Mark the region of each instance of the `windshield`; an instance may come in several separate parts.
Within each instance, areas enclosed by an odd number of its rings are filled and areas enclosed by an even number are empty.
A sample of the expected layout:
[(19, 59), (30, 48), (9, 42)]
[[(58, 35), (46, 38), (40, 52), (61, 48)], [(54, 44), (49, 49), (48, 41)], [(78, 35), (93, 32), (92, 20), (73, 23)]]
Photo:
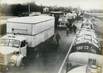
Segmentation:
[(17, 48), (20, 47), (20, 41), (19, 40), (9, 39), (0, 39), (0, 46), (4, 46), (15, 47)]

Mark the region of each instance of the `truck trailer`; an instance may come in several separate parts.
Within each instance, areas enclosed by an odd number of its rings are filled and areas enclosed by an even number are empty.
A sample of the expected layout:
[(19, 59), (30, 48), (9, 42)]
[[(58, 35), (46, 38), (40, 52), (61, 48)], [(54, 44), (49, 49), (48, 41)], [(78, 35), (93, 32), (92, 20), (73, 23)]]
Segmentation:
[(38, 16), (26, 17), (18, 17), (20, 18), (16, 17), (18, 18), (9, 19), (7, 22), (7, 34), (14, 34), (22, 36), (28, 39), (26, 39), (26, 40), (28, 44), (28, 47), (34, 47), (42, 42), (43, 42), (48, 39), (52, 36), (54, 35), (54, 17), (42, 15)]

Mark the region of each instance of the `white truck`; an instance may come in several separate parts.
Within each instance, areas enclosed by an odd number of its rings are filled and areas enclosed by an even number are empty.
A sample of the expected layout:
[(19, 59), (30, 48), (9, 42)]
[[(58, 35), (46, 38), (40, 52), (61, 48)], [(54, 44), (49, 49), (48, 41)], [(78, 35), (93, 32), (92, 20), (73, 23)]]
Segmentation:
[(0, 39), (0, 64), (4, 65), (6, 66), (10, 64), (11, 65), (20, 66), (21, 63), (23, 58), (26, 57), (27, 53), (26, 55), (27, 51), (27, 46), (30, 47), (35, 47), (41, 43), (44, 42), (50, 38), (54, 35), (54, 17), (45, 15), (42, 15), (38, 16), (24, 17), (20, 17), (12, 18), (7, 20), (7, 34), (5, 35), (1, 38)]

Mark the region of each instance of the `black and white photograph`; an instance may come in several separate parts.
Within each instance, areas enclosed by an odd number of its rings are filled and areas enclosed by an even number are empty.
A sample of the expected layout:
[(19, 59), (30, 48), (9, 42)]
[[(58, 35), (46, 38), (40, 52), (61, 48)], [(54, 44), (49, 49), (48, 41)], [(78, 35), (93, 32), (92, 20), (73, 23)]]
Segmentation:
[(0, 73), (103, 73), (103, 0), (0, 0)]

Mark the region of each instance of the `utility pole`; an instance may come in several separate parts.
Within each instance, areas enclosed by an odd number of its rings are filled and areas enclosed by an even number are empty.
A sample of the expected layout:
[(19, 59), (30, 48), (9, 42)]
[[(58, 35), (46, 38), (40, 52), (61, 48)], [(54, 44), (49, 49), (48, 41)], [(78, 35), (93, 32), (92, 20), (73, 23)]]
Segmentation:
[(30, 4), (28, 4), (28, 11), (30, 15), (30, 10), (31, 12), (30, 8)]

